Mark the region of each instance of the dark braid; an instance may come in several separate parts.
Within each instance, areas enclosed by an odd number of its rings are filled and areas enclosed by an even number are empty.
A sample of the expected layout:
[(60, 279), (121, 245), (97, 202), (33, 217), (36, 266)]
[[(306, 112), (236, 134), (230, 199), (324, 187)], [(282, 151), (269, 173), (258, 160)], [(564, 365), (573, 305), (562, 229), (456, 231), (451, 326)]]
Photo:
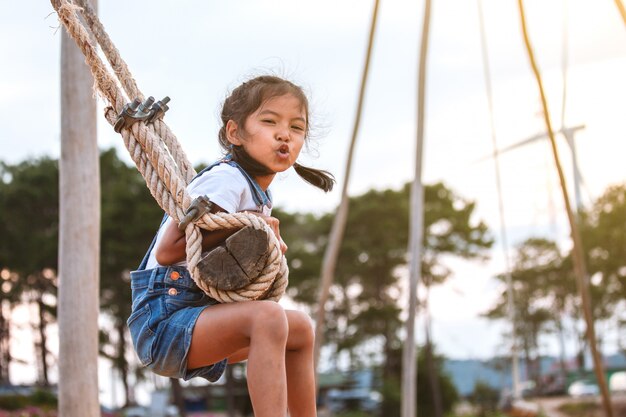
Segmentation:
[[(235, 146), (231, 144), (226, 135), (226, 126), (229, 120), (234, 121), (239, 127), (244, 127), (247, 117), (256, 111), (265, 100), (291, 93), (301, 102), (305, 112), (307, 122), (305, 132), (305, 138), (308, 139), (309, 129), (309, 105), (308, 100), (302, 89), (289, 81), (273, 76), (259, 76), (248, 81), (233, 90), (231, 94), (224, 102), (221, 116), (222, 126), (218, 134), (220, 145), (226, 153), (231, 153), (234, 161), (238, 163), (249, 175), (254, 176), (273, 174), (274, 172), (248, 155), (242, 146)], [(305, 181), (327, 192), (332, 190), (335, 179), (329, 172), (306, 167), (295, 162), (294, 169)]]
[(318, 170), (313, 168), (306, 167), (296, 162), (293, 166), (295, 170), (298, 174), (301, 177), (307, 182), (321, 189), (326, 192), (331, 191), (334, 185), (335, 181), (334, 176), (330, 173), (326, 171), (322, 170)]

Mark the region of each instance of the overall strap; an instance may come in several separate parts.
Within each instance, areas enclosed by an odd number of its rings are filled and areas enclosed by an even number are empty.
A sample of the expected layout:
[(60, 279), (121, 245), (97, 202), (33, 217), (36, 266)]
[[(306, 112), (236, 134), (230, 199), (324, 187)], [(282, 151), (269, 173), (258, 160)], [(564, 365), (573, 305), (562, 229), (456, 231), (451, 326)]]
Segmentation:
[[(165, 213), (158, 229), (150, 245), (139, 266), (137, 270), (143, 270), (146, 268), (148, 260), (153, 249), (156, 243), (158, 232), (163, 225), (165, 223), (169, 216)], [(219, 160), (206, 167), (194, 176), (190, 183), (197, 179), (203, 174), (223, 162)]]
[(232, 155), (228, 153), (221, 161), (229, 164), (229, 165), (238, 169), (246, 179), (251, 190), (253, 199), (256, 205), (259, 207), (267, 206), (268, 208), (272, 208), (272, 197), (269, 189), (264, 192), (257, 182), (238, 164), (232, 160)]
[(158, 232), (163, 225), (166, 221), (168, 217), (168, 214), (164, 214), (163, 218), (157, 231), (149, 247), (140, 264), (138, 268), (138, 270), (143, 270), (146, 268), (147, 264), (150, 254), (156, 243)]
[[(195, 175), (190, 182), (191, 183), (202, 175), (221, 163), (228, 163), (229, 165), (238, 169), (246, 179), (251, 190), (253, 199), (256, 205), (261, 208), (265, 207), (272, 208), (272, 198), (269, 190), (263, 191), (256, 181), (241, 167), (234, 161), (232, 161), (232, 156), (228, 153), (224, 158), (217, 161), (206, 167)], [(165, 213), (164, 216), (151, 243), (138, 268), (138, 270), (143, 270), (146, 268), (149, 257), (156, 243), (158, 232), (169, 216)]]

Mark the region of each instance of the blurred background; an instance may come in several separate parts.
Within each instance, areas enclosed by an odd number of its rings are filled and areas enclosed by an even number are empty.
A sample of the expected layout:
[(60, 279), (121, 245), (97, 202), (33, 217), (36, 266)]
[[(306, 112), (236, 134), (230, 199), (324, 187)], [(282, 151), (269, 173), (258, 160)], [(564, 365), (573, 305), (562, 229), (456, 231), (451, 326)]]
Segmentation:
[[(505, 251), (510, 258), (515, 290), (522, 378), (527, 392), (565, 394), (573, 382), (594, 380), (571, 264), (569, 229), (535, 80), (524, 47), (517, 2), (438, 0), (433, 2), (427, 69), (423, 166), (426, 218), (425, 256), (416, 331), (421, 356), (431, 346), (445, 404), (451, 405), (511, 387), (510, 357), (512, 339), (505, 309)], [(190, 2), (100, 0), (98, 14), (145, 95), (172, 97), (166, 119), (194, 165), (199, 167), (221, 156), (217, 141), (221, 103), (231, 89), (253, 76), (272, 72), (303, 86), (311, 101), (312, 138), (302, 163), (331, 171), (342, 186), (373, 5), (358, 0)], [(321, 367), (320, 406), (336, 413), (353, 409), (372, 414), (398, 415), (400, 361), (407, 301), (408, 182), (413, 179), (416, 136), (417, 70), (423, 3), (398, 0), (381, 1), (350, 186), (351, 208), (331, 296)], [(50, 3), (0, 1), (0, 159), (1, 381), (8, 386), (53, 386), (57, 380), (58, 331), (56, 326), (58, 159), (60, 151), (60, 27)], [(564, 134), (556, 137), (573, 203), (578, 210), (588, 262), (598, 342), (607, 369), (625, 370), (626, 339), (624, 289), (626, 282), (626, 169), (622, 160), (626, 150), (626, 25), (613, 1), (525, 1), (528, 29), (541, 72), (555, 131), (566, 127), (576, 148), (576, 162)], [(108, 409), (156, 404), (171, 382), (142, 371), (123, 327), (129, 307), (128, 271), (136, 267), (157, 227), (161, 213), (131, 162), (120, 138), (102, 117), (103, 102), (99, 99), (98, 143), (101, 150), (102, 222), (100, 400)], [(307, 185), (289, 170), (272, 184), (278, 214), (289, 250), (291, 284), (282, 304), (306, 310), (314, 317), (322, 256), (341, 189), (325, 194)], [(189, 409), (211, 396), (214, 410), (227, 409), (226, 380), (208, 388), (198, 381), (184, 384)], [(492, 144), (493, 131), (498, 142), (507, 247), (503, 248)], [(482, 8), (493, 104), (490, 114), (482, 54), (479, 3)], [(229, 379), (245, 397), (244, 370), (234, 367)], [(427, 380), (429, 366), (418, 366), (418, 379)]]

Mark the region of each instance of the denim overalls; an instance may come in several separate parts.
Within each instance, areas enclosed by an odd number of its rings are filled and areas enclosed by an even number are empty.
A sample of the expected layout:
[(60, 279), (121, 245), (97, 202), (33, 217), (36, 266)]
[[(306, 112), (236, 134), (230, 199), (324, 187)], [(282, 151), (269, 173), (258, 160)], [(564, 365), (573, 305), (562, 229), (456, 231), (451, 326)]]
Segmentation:
[[(131, 272), (132, 312), (127, 321), (133, 344), (141, 363), (159, 375), (187, 380), (193, 377), (200, 376), (212, 382), (217, 381), (225, 370), (227, 359), (211, 365), (191, 370), (187, 369), (187, 358), (194, 326), (201, 312), (208, 306), (219, 303), (204, 293), (195, 283), (186, 267), (182, 266), (162, 266), (152, 269), (145, 269), (151, 252), (156, 242), (156, 235), (138, 269)], [(226, 163), (239, 169), (249, 184), (254, 201), (258, 208), (271, 207), (271, 195), (264, 191), (229, 155), (209, 166), (196, 175), (195, 179), (221, 163)], [(166, 222), (166, 214), (160, 226)]]

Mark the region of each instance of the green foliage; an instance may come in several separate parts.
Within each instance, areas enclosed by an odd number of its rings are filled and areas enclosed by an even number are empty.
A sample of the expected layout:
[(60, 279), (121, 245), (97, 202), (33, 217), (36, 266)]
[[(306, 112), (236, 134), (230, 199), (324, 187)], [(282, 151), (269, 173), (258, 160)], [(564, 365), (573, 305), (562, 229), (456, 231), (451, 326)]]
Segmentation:
[(2, 298), (17, 303), (24, 291), (35, 290), (37, 294), (57, 292), (54, 281), (57, 266), (58, 216), (59, 177), (57, 161), (47, 158), (25, 161), (15, 165), (0, 164), (0, 233), (2, 237), (0, 245), (0, 270), (7, 269), (16, 274), (19, 279), (7, 281), (2, 285)]
[(361, 411), (345, 411), (347, 412), (343, 412), (335, 414), (333, 415), (336, 417), (371, 417), (371, 414)]
[(101, 306), (119, 321), (125, 321), (130, 314), (130, 305), (131, 295), (129, 281), (129, 271), (136, 269), (140, 262), (157, 230), (163, 213), (150, 194), (144, 180), (135, 167), (130, 167), (118, 158), (114, 149), (101, 152), (100, 163), (102, 204), (101, 243)]
[[(371, 190), (364, 194), (350, 199), (350, 208), (327, 310), (325, 328), (325, 340), (333, 344), (338, 352), (344, 350), (349, 352), (366, 341), (375, 338), (383, 338), (385, 350), (400, 348), (398, 332), (402, 324), (399, 306), (403, 295), (399, 283), (399, 271), (406, 266), (409, 223), (409, 183), (400, 190)], [(422, 275), (427, 285), (444, 282), (451, 274), (442, 260), (443, 254), (469, 258), (481, 258), (492, 243), (484, 223), (472, 220), (475, 204), (461, 198), (442, 184), (425, 186), (425, 227)], [(332, 212), (318, 218), (308, 214), (288, 214), (276, 210), (275, 214), (281, 221), (281, 234), (289, 246), (290, 280), (288, 294), (296, 300), (316, 308), (321, 265), (333, 216)]]
[[(18, 302), (23, 291), (31, 291), (41, 297), (45, 294), (56, 294), (56, 277), (58, 250), (59, 200), (59, 176), (57, 160), (43, 158), (12, 165), (0, 163), (0, 236), (0, 270), (6, 268), (14, 274), (2, 283), (2, 297), (12, 302)], [(108, 356), (117, 368), (123, 369), (127, 366), (125, 356), (125, 322), (130, 313), (131, 299), (129, 280), (129, 271), (137, 267), (158, 227), (162, 212), (151, 196), (142, 177), (134, 167), (129, 167), (117, 157), (114, 149), (101, 152), (100, 163), (102, 204), (101, 213), (101, 309), (110, 313), (117, 330), (117, 338), (106, 337), (102, 341), (113, 345)], [(50, 316), (55, 314), (55, 307), (43, 303), (42, 307)]]
[[(124, 380), (125, 388), (129, 389), (126, 379), (129, 374), (129, 366), (126, 357), (128, 346), (126, 323), (131, 311), (130, 271), (137, 268), (157, 230), (163, 213), (151, 195), (145, 181), (136, 168), (127, 165), (119, 159), (114, 149), (101, 152), (100, 158), (101, 190), (102, 199), (101, 214), (100, 296), (101, 310), (108, 312), (112, 321), (113, 329), (104, 329), (100, 333), (100, 348), (101, 354), (111, 360), (114, 368), (119, 370)], [(141, 372), (138, 367), (135, 372)]]
[(486, 382), (478, 380), (475, 384), (473, 391), (468, 398), (470, 402), (478, 408), (479, 412), (478, 416), (483, 417), (489, 416), (496, 412), (499, 398), (499, 390), (490, 386)]
[[(56, 297), (57, 248), (59, 221), (58, 217), (59, 179), (57, 162), (48, 158), (23, 161), (16, 165), (0, 164), (0, 233), (2, 237), (0, 245), (0, 271), (3, 271), (3, 279), (0, 288), (2, 299), (8, 301), (9, 307), (20, 302), (24, 294), (37, 303), (41, 319), (38, 324), (39, 330), (43, 332), (48, 323), (54, 320), (57, 311), (50, 302)], [(40, 382), (47, 383), (47, 347), (40, 345), (40, 338), (36, 338)], [(2, 362), (3, 368), (0, 373), (3, 379), (9, 379), (8, 359)], [(4, 358), (10, 358), (10, 352), (1, 352)], [(2, 337), (7, 338), (9, 334), (3, 332)]]
[[(409, 200), (410, 184), (399, 190), (371, 190), (362, 195), (351, 198), (347, 222), (327, 309), (325, 325), (325, 340), (335, 348), (336, 352), (345, 351), (350, 352), (371, 339), (382, 345), (383, 367), (383, 382), (382, 391), (384, 399), (382, 415), (399, 415), (401, 343), (398, 335), (402, 324), (399, 306), (404, 302), (399, 280), (401, 268), (406, 268), (409, 225)], [(439, 182), (425, 187), (425, 209), (422, 269), (423, 282), (428, 285), (444, 282), (451, 274), (442, 259), (444, 255), (483, 259), (485, 251), (493, 245), (484, 223), (473, 219), (475, 204), (465, 200)], [(332, 213), (319, 217), (306, 214), (289, 214), (275, 210), (275, 214), (281, 221), (281, 234), (289, 247), (290, 279), (288, 294), (298, 301), (308, 304), (312, 309), (316, 308), (320, 270), (329, 232), (333, 219)], [(447, 404), (453, 403), (456, 393), (449, 379), (442, 377), (440, 383), (445, 395), (449, 395)], [(353, 367), (358, 367), (364, 358), (353, 354)], [(422, 399), (430, 394), (422, 393)]]
[[(564, 317), (570, 317), (574, 322), (582, 317), (580, 296), (573, 273), (572, 254), (562, 254), (555, 242), (540, 238), (530, 238), (517, 247), (511, 274), (513, 282), (517, 337), (520, 346), (524, 349), (527, 360), (532, 363), (538, 356), (540, 334), (556, 331), (560, 333), (564, 332), (562, 325)], [(581, 235), (587, 260), (588, 277), (592, 277), (590, 289), (594, 320), (606, 320), (614, 316), (626, 290), (626, 184), (609, 187), (587, 212), (580, 214)], [(506, 285), (503, 285), (502, 293), (495, 305), (485, 314), (489, 319), (500, 319), (507, 317), (507, 302)], [(584, 330), (578, 330), (578, 336), (584, 345), (585, 335)], [(504, 274), (496, 277), (505, 284), (507, 278)]]
[[(516, 337), (518, 345), (523, 349), (529, 368), (530, 377), (537, 380), (539, 376), (537, 367), (531, 366), (539, 359), (539, 336), (553, 327), (560, 329), (562, 316), (567, 313), (574, 314), (577, 310), (577, 295), (575, 283), (570, 266), (560, 253), (556, 243), (541, 238), (530, 238), (517, 246), (510, 276), (512, 282)], [(503, 283), (500, 295), (494, 306), (486, 312), (485, 317), (492, 319), (508, 319), (508, 310), (507, 275), (503, 274), (496, 277)]]
[(581, 231), (584, 247), (587, 254), (588, 271), (590, 276), (595, 276), (590, 287), (594, 309), (594, 316), (604, 318), (612, 316), (615, 308), (623, 299), (626, 288), (626, 183), (608, 188), (585, 215)]
[[(460, 398), (451, 377), (443, 369), (444, 357), (433, 353), (432, 358), (432, 368), (428, 363), (428, 358), (426, 354), (426, 348), (422, 347), (418, 352), (417, 363), (417, 372), (416, 391), (418, 416), (423, 416), (427, 417), (436, 415), (430, 368), (434, 370), (434, 376), (441, 401), (443, 415), (450, 413)], [(401, 364), (402, 349), (393, 349), (388, 359), (393, 365), (391, 372), (384, 378), (382, 391), (383, 403), (380, 415), (385, 416), (400, 415), (401, 397), (401, 388), (400, 379), (402, 371)]]
[(26, 407), (29, 404), (28, 397), (21, 395), (7, 395), (5, 396), (0, 396), (0, 410), (4, 410), (11, 411)]
[(319, 217), (309, 213), (288, 213), (276, 207), (273, 211), (273, 215), (280, 220), (281, 235), (288, 246), (287, 258), (290, 270), (289, 279), (289, 285), (286, 290), (288, 295), (296, 301), (310, 305), (314, 305), (317, 299), (321, 262), (331, 226), (332, 218), (329, 214)]
[(58, 401), (56, 395), (49, 391), (43, 390), (35, 390), (31, 395), (6, 395), (0, 396), (0, 410), (13, 411), (23, 409), (29, 406), (37, 406), (47, 410), (56, 408)]
[[(421, 348), (418, 355), (417, 388), (417, 401), (418, 415), (426, 417), (435, 415), (435, 407), (432, 383), (431, 382), (430, 367), (427, 361), (426, 348)], [(441, 401), (442, 411), (444, 415), (450, 412), (458, 401), (459, 396), (455, 386), (451, 378), (443, 369), (443, 357), (433, 353), (433, 361), (432, 368), (435, 372), (434, 379), (437, 384)]]
[(383, 383), (381, 393), (383, 398), (380, 415), (383, 416), (400, 415), (401, 403), (401, 389), (400, 378), (397, 374), (383, 379)]
[(58, 402), (57, 397), (54, 393), (46, 390), (36, 390), (30, 397), (30, 404), (40, 406), (51, 406), (56, 407)]
[(57, 161), (47, 158), (35, 160), (28, 160), (16, 165), (1, 164), (0, 173), (1, 191), (0, 208), (2, 215), (2, 224), (3, 246), (0, 252), (0, 267), (7, 267), (25, 276), (48, 268), (57, 269), (58, 215), (59, 179)]
[(599, 411), (601, 407), (596, 402), (588, 401), (581, 402), (570, 402), (559, 406), (558, 410), (570, 417), (586, 417), (592, 415), (592, 413)]

